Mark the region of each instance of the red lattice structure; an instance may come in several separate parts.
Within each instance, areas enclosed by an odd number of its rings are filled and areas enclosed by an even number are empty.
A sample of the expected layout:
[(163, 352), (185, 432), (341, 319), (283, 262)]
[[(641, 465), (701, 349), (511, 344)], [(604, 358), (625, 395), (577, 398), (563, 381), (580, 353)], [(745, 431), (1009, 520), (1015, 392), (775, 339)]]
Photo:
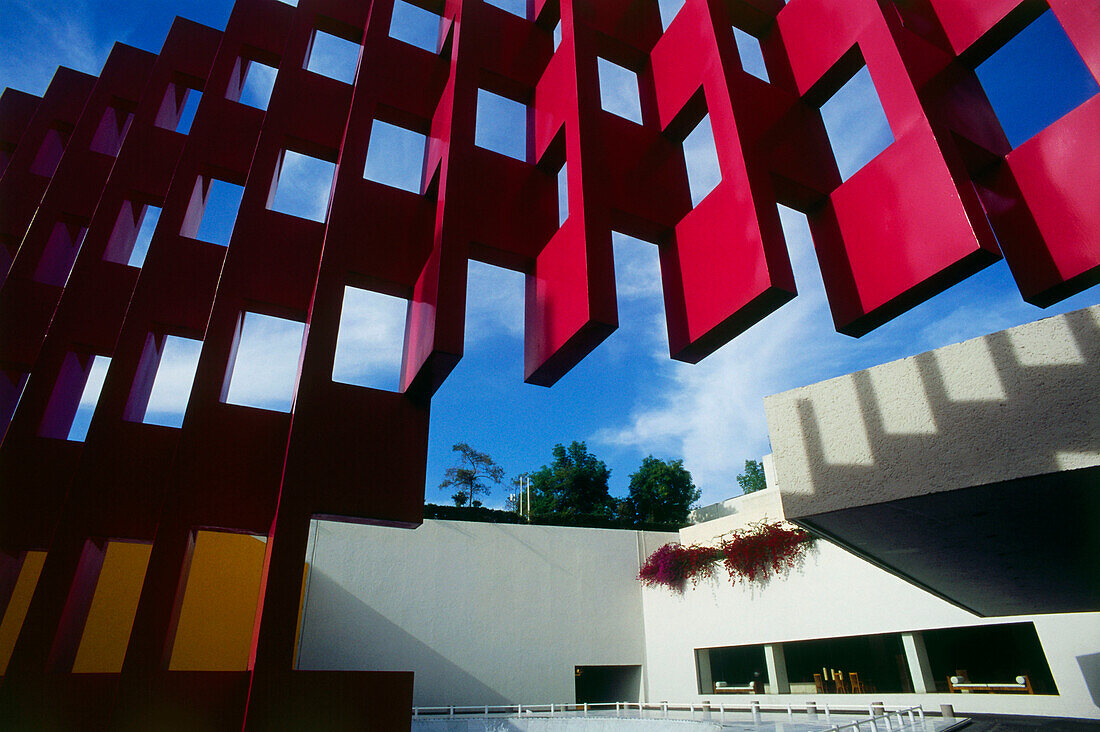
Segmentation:
[[(441, 53), (431, 53), (388, 37), (393, 0), (300, 0), (296, 8), (273, 0), (238, 0), (224, 32), (177, 19), (159, 56), (117, 44), (98, 78), (61, 68), (42, 99), (8, 89), (0, 100), (0, 418), (0, 607), (6, 606), (26, 551), (49, 552), (0, 691), (0, 716), (36, 728), (158, 727), (178, 718), (206, 728), (408, 727), (412, 674), (296, 671), (292, 664), (308, 524), (317, 515), (412, 526), (421, 522), (430, 398), (462, 356), (467, 264), (471, 258), (526, 273), (525, 375), (528, 382), (550, 386), (617, 327), (612, 229), (658, 244), (672, 357), (695, 363), (796, 295), (775, 203), (807, 213), (837, 330), (859, 336), (1004, 255), (1026, 300), (1045, 306), (1100, 281), (1100, 98), (1094, 96), (1015, 150), (1010, 147), (972, 69), (1049, 6), (1094, 76), (1100, 79), (1100, 4), (1068, 0), (690, 0), (665, 32), (651, 0), (529, 0), (528, 21), (476, 0), (412, 1), (443, 16)], [(201, 527), (266, 535), (267, 555), (248, 672), (170, 672), (166, 669), (195, 531)], [(409, 300), (399, 391), (336, 384), (331, 378), (343, 289), (348, 283)], [(70, 673), (108, 539), (150, 542), (152, 552), (121, 674)], [(289, 414), (225, 403), (225, 390), (245, 311), (275, 315), (307, 324), (294, 405)], [(895, 142), (842, 184), (817, 107), (865, 63), (878, 90)], [(128, 419), (148, 396), (155, 369), (148, 348), (170, 334), (203, 340), (184, 425), (165, 428)], [(362, 178), (372, 123), (376, 118), (429, 134), (423, 191), (409, 193)], [(309, 154), (337, 164), (325, 223), (267, 209), (285, 150)], [(528, 161), (517, 161), (474, 146), (476, 97), (480, 87), (528, 105)], [(681, 141), (709, 112), (723, 181), (693, 208)], [(228, 248), (193, 239), (212, 177), (245, 186)], [(597, 56), (634, 71), (640, 79), (643, 125), (601, 111)], [(355, 85), (326, 78), (303, 69), (317, 29), (361, 44)], [(85, 443), (64, 439), (94, 354), (113, 359)], [(266, 112), (236, 103), (243, 68), (254, 60), (280, 69)], [(143, 205), (164, 207), (143, 267), (123, 265)], [(731, 30), (733, 25), (761, 39), (771, 83), (743, 72)], [(187, 88), (204, 92), (189, 135), (173, 131)], [(558, 225), (556, 173), (567, 166), (569, 217)]]

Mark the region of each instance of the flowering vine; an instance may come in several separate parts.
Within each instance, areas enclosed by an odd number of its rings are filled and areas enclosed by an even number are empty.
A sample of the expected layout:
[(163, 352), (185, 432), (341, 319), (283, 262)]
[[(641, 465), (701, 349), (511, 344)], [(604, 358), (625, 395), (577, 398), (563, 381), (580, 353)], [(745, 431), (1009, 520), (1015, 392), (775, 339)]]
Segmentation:
[(785, 573), (797, 565), (804, 557), (812, 542), (812, 537), (804, 530), (789, 524), (760, 522), (723, 536), (716, 546), (686, 546), (676, 543), (669, 543), (659, 548), (650, 555), (639, 571), (639, 579), (647, 586), (664, 585), (681, 592), (686, 581), (690, 579), (694, 586), (700, 578), (712, 576), (715, 565), (720, 561), (729, 574), (732, 583), (742, 580), (751, 582), (762, 581), (773, 575)]

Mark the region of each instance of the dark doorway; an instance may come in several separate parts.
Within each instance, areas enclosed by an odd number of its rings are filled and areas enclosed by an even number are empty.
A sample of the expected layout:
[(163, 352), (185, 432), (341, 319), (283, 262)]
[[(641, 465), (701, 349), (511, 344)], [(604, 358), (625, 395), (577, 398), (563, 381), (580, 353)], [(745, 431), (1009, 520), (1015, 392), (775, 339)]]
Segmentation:
[(605, 703), (623, 701), (638, 701), (640, 697), (640, 685), (641, 669), (640, 665), (623, 665), (619, 666), (575, 666), (575, 695), (576, 703)]

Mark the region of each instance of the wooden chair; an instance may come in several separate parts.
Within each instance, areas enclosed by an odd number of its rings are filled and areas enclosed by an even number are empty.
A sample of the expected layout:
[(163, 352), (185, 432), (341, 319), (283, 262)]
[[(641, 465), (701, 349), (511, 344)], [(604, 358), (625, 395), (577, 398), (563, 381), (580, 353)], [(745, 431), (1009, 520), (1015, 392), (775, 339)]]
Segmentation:
[(836, 693), (848, 693), (845, 683), (843, 672), (836, 670), (832, 670), (832, 679)]
[(864, 688), (861, 683), (857, 672), (849, 672), (849, 684), (851, 693), (864, 693)]
[(814, 673), (813, 677), (817, 693), (827, 693), (825, 685), (825, 681), (822, 674)]

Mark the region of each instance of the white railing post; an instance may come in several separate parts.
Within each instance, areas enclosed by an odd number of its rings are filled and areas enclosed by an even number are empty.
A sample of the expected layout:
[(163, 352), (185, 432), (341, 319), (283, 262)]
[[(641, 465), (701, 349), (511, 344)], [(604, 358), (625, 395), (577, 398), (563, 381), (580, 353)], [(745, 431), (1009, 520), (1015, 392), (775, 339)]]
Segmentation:
[(450, 706), (449, 709), (449, 716), (453, 717), (454, 715), (454, 706)]
[(583, 706), (584, 716), (587, 717), (588, 715), (589, 707), (587, 701)]
[(830, 714), (830, 709), (827, 703), (824, 706), (824, 711), (826, 723), (828, 723), (831, 721)]
[(788, 718), (793, 721), (793, 706), (790, 704), (788, 704), (787, 707), (788, 714)]

